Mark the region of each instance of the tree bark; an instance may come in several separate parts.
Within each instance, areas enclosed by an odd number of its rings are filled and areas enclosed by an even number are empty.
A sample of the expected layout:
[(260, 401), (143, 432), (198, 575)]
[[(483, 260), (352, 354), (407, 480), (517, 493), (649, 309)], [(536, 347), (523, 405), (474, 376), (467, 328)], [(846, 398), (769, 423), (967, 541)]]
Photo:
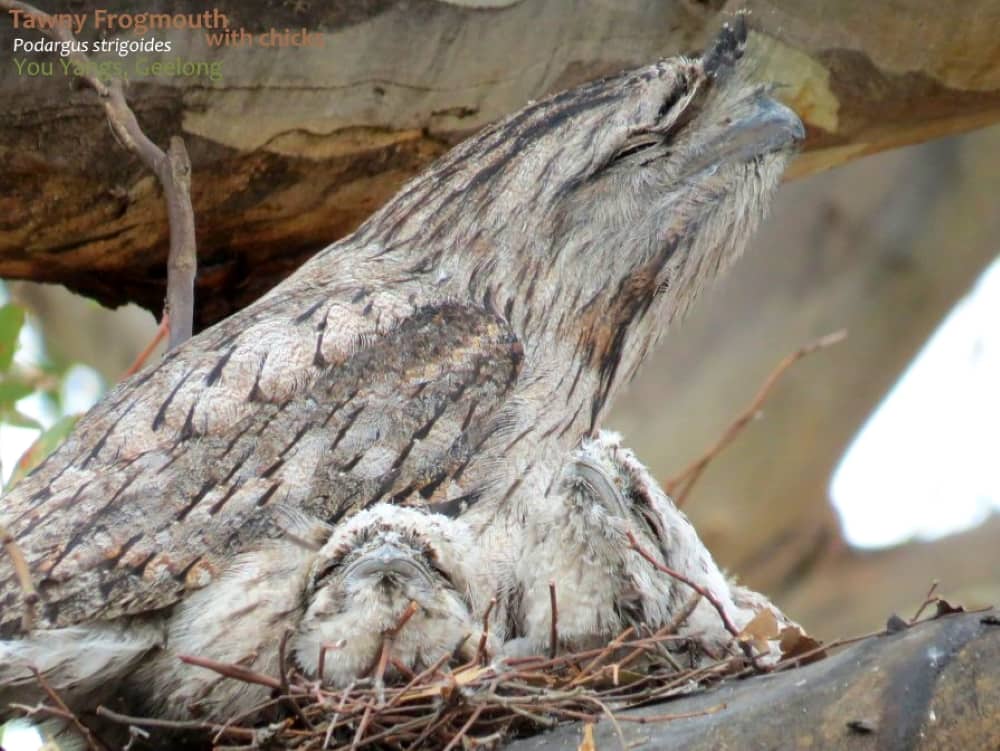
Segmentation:
[[(258, 36), (270, 29), (310, 29), (315, 47), (251, 48), (209, 47), (204, 30), (155, 32), (174, 46), (162, 59), (219, 62), (221, 79), (150, 77), (134, 67), (142, 54), (120, 59), (134, 80), (127, 95), (145, 130), (161, 146), (180, 132), (191, 153), (199, 253), (196, 328), (202, 328), (257, 298), (318, 249), (353, 229), (406, 180), (451, 144), (529, 100), (600, 75), (701, 46), (728, 13), (746, 6), (758, 31), (751, 42), (763, 79), (784, 83), (780, 94), (800, 112), (808, 127), (806, 151), (792, 171), (809, 174), (874, 151), (976, 128), (1000, 119), (1000, 47), (993, 32), (1000, 23), (1000, 0), (970, 0), (943, 13), (933, 0), (905, 0), (895, 3), (780, 0), (606, 3), (595, 0), (431, 0), (320, 3), (218, 2), (233, 29), (243, 27)], [(155, 180), (115, 142), (92, 91), (74, 89), (55, 56), (34, 52), (17, 58), (54, 64), (52, 77), (20, 76), (13, 64), (0, 71), (0, 93), (8, 105), (0, 115), (0, 186), (0, 277), (61, 283), (111, 306), (133, 301), (159, 314), (163, 298), (168, 226)], [(13, 29), (10, 18), (0, 21), (0, 48), (11, 50), (14, 35), (34, 40), (36, 32)], [(110, 12), (132, 12), (125, 0), (100, 4)], [(152, 12), (176, 9), (162, 0), (142, 8)], [(80, 36), (93, 41), (92, 23)]]
[[(795, 670), (738, 681), (730, 680), (707, 692), (623, 713), (625, 717), (706, 712), (710, 713), (651, 725), (620, 720), (621, 740), (610, 722), (602, 721), (594, 729), (594, 749), (635, 748), (719, 751), (782, 748), (839, 750), (918, 751), (937, 749), (992, 749), (1000, 747), (1000, 671), (1000, 620), (996, 611), (946, 617), (896, 633), (862, 641), (825, 660)], [(576, 751), (581, 748), (581, 726), (575, 724), (507, 745), (507, 751)]]

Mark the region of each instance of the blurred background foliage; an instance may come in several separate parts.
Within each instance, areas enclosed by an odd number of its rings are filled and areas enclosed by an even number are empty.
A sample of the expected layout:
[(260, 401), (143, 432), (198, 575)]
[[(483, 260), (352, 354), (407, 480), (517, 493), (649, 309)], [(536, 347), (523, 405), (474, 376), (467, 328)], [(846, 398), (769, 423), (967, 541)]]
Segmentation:
[(35, 467), (65, 439), (81, 415), (120, 379), (145, 343), (155, 335), (155, 322), (150, 314), (132, 305), (113, 312), (57, 286), (0, 281), (0, 476), (6, 491)]
[[(67, 394), (71, 387), (68, 377), (73, 369), (73, 363), (50, 356), (36, 344), (34, 353), (30, 340), (38, 334), (25, 328), (27, 313), (23, 307), (9, 301), (0, 307), (0, 437), (12, 441), (11, 430), (32, 431), (36, 434), (31, 443), (10, 467), (0, 465), (4, 480), (4, 490), (9, 489), (35, 467), (63, 441), (77, 421), (80, 413), (67, 411)], [(1, 458), (11, 461), (9, 456)]]

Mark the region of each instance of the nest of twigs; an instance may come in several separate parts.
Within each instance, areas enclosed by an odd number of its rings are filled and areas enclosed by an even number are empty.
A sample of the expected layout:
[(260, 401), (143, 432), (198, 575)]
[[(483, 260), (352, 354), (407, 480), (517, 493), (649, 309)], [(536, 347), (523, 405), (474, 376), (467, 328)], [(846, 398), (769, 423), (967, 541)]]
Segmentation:
[[(114, 733), (125, 749), (185, 747), (227, 749), (457, 749), (486, 748), (569, 721), (583, 721), (582, 749), (593, 749), (590, 724), (605, 719), (616, 729), (623, 749), (627, 748), (621, 723), (663, 723), (718, 712), (727, 707), (721, 703), (693, 713), (664, 713), (662, 702), (713, 687), (722, 681), (793, 668), (825, 657), (834, 648), (906, 629), (919, 622), (927, 608), (934, 606), (930, 620), (966, 610), (935, 595), (935, 582), (915, 615), (907, 621), (894, 614), (883, 630), (822, 645), (803, 634), (780, 646), (780, 653), (761, 660), (759, 636), (751, 622), (730, 645), (737, 654), (713, 660), (696, 636), (676, 634), (701, 597), (692, 597), (673, 621), (654, 632), (641, 633), (630, 627), (603, 647), (561, 655), (488, 660), (482, 640), (476, 660), (453, 668), (450, 654), (416, 675), (392, 659), (393, 632), (386, 635), (380, 658), (369, 675), (342, 689), (327, 688), (288, 667), (276, 678), (240, 666), (191, 657), (181, 658), (232, 679), (270, 688), (270, 698), (248, 712), (219, 723), (132, 717), (99, 706), (97, 714), (123, 734)], [(78, 727), (91, 751), (108, 748), (39, 676), (51, 702), (23, 708), (30, 717), (59, 717)], [(404, 680), (387, 687), (380, 679), (390, 664)], [(623, 711), (647, 706), (648, 714)], [(406, 615), (393, 631), (405, 627)]]
[[(447, 655), (417, 675), (396, 664), (397, 671), (409, 673), (405, 683), (387, 687), (371, 676), (341, 690), (328, 688), (291, 671), (285, 681), (233, 666), (198, 660), (199, 664), (225, 674), (230, 678), (265, 685), (272, 689), (272, 698), (245, 717), (233, 717), (224, 724), (167, 721), (123, 716), (101, 708), (98, 714), (133, 727), (133, 734), (157, 734), (157, 730), (196, 730), (211, 734), (212, 745), (239, 748), (349, 749), (358, 748), (395, 749), (434, 748), (449, 749), (488, 746), (568, 720), (599, 721), (603, 716), (615, 722), (619, 711), (695, 691), (718, 682), (722, 678), (754, 670), (744, 659), (731, 656), (694, 669), (679, 666), (698, 650), (687, 638), (660, 632), (638, 638), (631, 628), (603, 648), (552, 657), (524, 657), (488, 666), (477, 661), (449, 669)], [(664, 722), (681, 716), (657, 714), (627, 721)], [(271, 723), (260, 725), (261, 716), (271, 716)]]
[[(552, 727), (562, 721), (596, 721), (655, 723), (693, 716), (652, 712), (648, 716), (620, 715), (622, 710), (660, 702), (714, 685), (724, 678), (752, 674), (763, 669), (753, 657), (735, 656), (713, 659), (694, 638), (674, 633), (699, 600), (695, 596), (673, 622), (643, 636), (631, 627), (603, 647), (556, 656), (512, 658), (491, 662), (481, 648), (476, 661), (449, 668), (450, 654), (416, 675), (391, 658), (392, 639), (388, 636), (374, 673), (341, 690), (325, 687), (290, 668), (282, 679), (199, 658), (183, 658), (233, 679), (263, 685), (273, 690), (269, 700), (246, 715), (231, 718), (223, 724), (194, 721), (174, 721), (129, 717), (101, 708), (97, 712), (106, 719), (127, 726), (135, 739), (156, 737), (167, 731), (197, 731), (218, 748), (359, 749), (445, 749), (491, 747), (511, 738)], [(397, 685), (385, 686), (379, 678), (390, 664), (405, 678)], [(796, 662), (811, 655), (800, 654), (769, 669)], [(753, 655), (749, 645), (742, 643), (741, 654)], [(721, 705), (697, 714), (712, 713), (725, 707)]]

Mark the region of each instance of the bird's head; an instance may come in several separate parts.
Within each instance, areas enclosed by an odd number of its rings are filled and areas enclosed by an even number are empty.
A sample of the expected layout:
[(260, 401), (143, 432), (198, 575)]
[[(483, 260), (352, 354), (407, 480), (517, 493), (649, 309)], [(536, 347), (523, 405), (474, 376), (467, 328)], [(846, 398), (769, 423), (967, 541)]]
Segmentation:
[(798, 116), (772, 98), (767, 87), (748, 83), (743, 56), (747, 33), (742, 14), (727, 24), (700, 58), (676, 57), (577, 87), (528, 106), (461, 144), (408, 186), (359, 231), (383, 255), (404, 258), (407, 272), (425, 275), (449, 293), (480, 301), (503, 313), (525, 343), (526, 353), (551, 350), (553, 342), (570, 347), (581, 366), (596, 374), (595, 412), (600, 412), (613, 386), (629, 377), (660, 333), (720, 268), (739, 255), (777, 187), (788, 158), (805, 133)]
[(378, 600), (394, 607), (413, 601), (425, 608), (434, 609), (444, 597), (463, 599), (468, 596), (469, 582), (463, 553), (465, 541), (460, 522), (404, 507), (379, 504), (356, 515), (337, 529), (318, 554), (311, 579), (312, 592), (324, 589), (334, 592), (346, 602), (365, 601), (369, 606)]

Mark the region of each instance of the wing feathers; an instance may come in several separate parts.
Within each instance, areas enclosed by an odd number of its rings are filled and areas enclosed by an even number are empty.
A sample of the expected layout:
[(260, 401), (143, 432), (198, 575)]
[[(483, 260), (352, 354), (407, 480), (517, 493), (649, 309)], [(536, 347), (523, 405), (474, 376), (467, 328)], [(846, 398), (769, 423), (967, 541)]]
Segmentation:
[[(495, 313), (457, 303), (412, 309), (388, 331), (360, 335), (358, 321), (371, 297), (358, 299), (353, 316), (342, 316), (344, 305), (313, 306), (310, 315), (279, 327), (268, 318), (218, 352), (206, 352), (201, 336), (159, 367), (168, 371), (139, 385), (122, 387), (96, 408), (69, 443), (4, 499), (0, 519), (19, 540), (43, 597), (44, 627), (58, 627), (139, 612), (172, 604), (186, 588), (205, 583), (224, 560), (262, 539), (281, 534), (277, 508), (292, 508), (332, 524), (349, 513), (381, 500), (422, 504), (461, 494), (449, 481), (470, 458), (470, 447), (480, 445), (499, 425), (496, 419), (517, 382), (523, 351), (503, 319)], [(9, 635), (19, 630), (19, 589), (8, 562), (0, 558), (0, 634)], [(316, 368), (317, 350), (326, 366)]]

